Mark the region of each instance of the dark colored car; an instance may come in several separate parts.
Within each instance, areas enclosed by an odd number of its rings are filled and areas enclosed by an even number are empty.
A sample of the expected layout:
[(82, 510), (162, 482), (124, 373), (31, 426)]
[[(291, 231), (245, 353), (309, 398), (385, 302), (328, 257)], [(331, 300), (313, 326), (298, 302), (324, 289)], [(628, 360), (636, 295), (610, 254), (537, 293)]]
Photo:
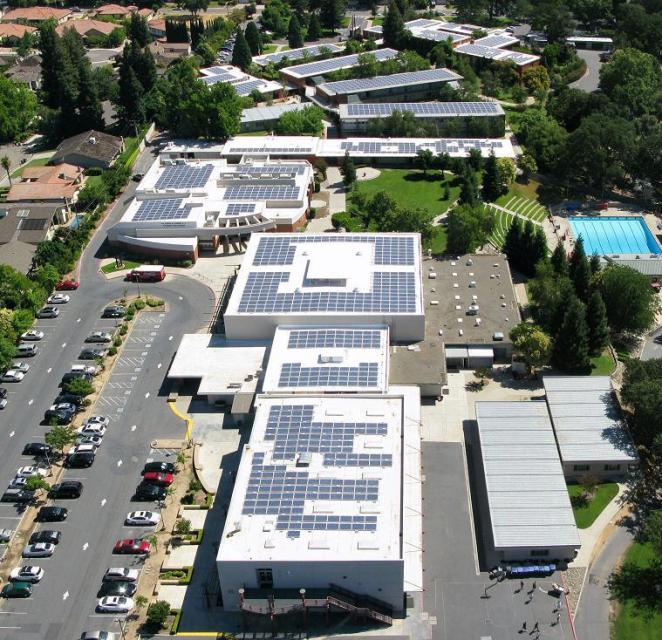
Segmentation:
[(32, 593), (32, 585), (26, 582), (12, 582), (5, 585), (0, 593), (1, 596), (5, 598), (24, 598), (29, 597)]
[(102, 314), (102, 318), (119, 318), (124, 317), (126, 312), (126, 308), (122, 306), (118, 305), (113, 305), (105, 308)]
[(150, 501), (161, 500), (165, 499), (167, 492), (165, 487), (147, 483), (141, 483), (136, 490), (135, 497), (139, 500)]
[(114, 582), (104, 582), (101, 586), (96, 597), (115, 596), (122, 596), (131, 597), (136, 593), (137, 587), (133, 582), (127, 582), (116, 581)]
[(113, 549), (113, 553), (118, 554), (144, 555), (149, 554), (151, 545), (148, 540), (134, 539), (123, 539), (116, 542)]
[(45, 506), (40, 509), (35, 518), (36, 522), (53, 522), (64, 521), (68, 515), (68, 509), (63, 507), (53, 506)]
[(12, 489), (10, 488), (5, 491), (0, 498), (0, 502), (4, 502), (24, 504), (33, 502), (35, 498), (35, 493), (36, 492), (22, 489)]
[(54, 419), (58, 425), (66, 425), (70, 423), (75, 416), (76, 411), (69, 409), (62, 409), (56, 408), (54, 409), (50, 409), (45, 412), (44, 417), (46, 423), (51, 423)]
[(61, 537), (61, 532), (53, 530), (41, 530), (32, 534), (29, 540), (29, 544), (46, 543), (54, 544), (55, 545), (59, 544)]
[(84, 411), (84, 397), (69, 393), (62, 393), (57, 396), (54, 402), (55, 404), (64, 403), (70, 404), (74, 407), (76, 412)]
[(108, 352), (108, 349), (96, 348), (85, 348), (81, 350), (79, 355), (79, 359), (84, 360), (94, 360), (98, 358), (102, 358), (106, 356)]
[(38, 442), (33, 442), (25, 445), (23, 451), (23, 455), (29, 455), (39, 457), (53, 456), (53, 451), (52, 447), (44, 443)]
[(83, 484), (79, 481), (63, 481), (63, 482), (53, 485), (48, 495), (52, 498), (67, 498), (72, 499), (79, 498), (83, 491)]
[(172, 474), (176, 473), (176, 466), (174, 463), (158, 461), (154, 461), (145, 464), (141, 473), (142, 475), (153, 472), (160, 473), (167, 473)]
[(91, 382), (92, 378), (92, 375), (84, 372), (68, 372), (63, 375), (61, 382), (61, 386), (65, 385), (73, 380), (81, 378)]
[(8, 393), (7, 389), (3, 387), (0, 387), (0, 399), (4, 399), (7, 397)]
[(67, 468), (88, 468), (92, 466), (95, 458), (95, 454), (90, 452), (82, 452), (80, 453), (74, 453), (67, 456), (66, 463)]

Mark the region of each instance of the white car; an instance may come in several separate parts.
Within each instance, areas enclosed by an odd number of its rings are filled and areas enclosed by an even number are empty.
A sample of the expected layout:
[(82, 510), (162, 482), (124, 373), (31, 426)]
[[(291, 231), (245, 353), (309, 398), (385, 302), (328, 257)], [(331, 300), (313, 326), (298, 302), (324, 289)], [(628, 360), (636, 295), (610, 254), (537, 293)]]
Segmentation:
[(34, 475), (38, 475), (45, 478), (48, 474), (48, 469), (36, 465), (27, 466), (21, 467), (17, 469), (16, 476), (26, 478), (30, 477)]
[(107, 427), (101, 424), (91, 424), (85, 425), (85, 424), (77, 430), (77, 434), (86, 436), (91, 435), (99, 436), (104, 437)]
[(5, 408), (6, 407), (8, 402), (7, 399), (3, 399), (0, 399), (0, 410)]
[(69, 454), (85, 453), (89, 453), (96, 454), (98, 447), (99, 446), (91, 443), (82, 443), (80, 444), (76, 444), (73, 449), (69, 451)]
[(20, 476), (16, 476), (9, 484), (8, 488), (17, 489), (22, 489), (26, 487), (27, 483), (27, 478)]
[(67, 304), (70, 300), (70, 296), (67, 294), (57, 293), (50, 296), (47, 301), (48, 304)]
[(12, 365), (12, 369), (20, 372), (25, 373), (30, 369), (30, 365), (26, 363), (22, 362), (14, 362)]
[(93, 365), (75, 364), (71, 368), (71, 372), (80, 372), (85, 373), (91, 375), (96, 375), (98, 371), (97, 367)]
[(139, 571), (136, 569), (131, 569), (123, 567), (111, 567), (106, 570), (102, 580), (106, 582), (111, 581), (115, 581), (136, 582), (139, 576)]
[(33, 544), (28, 544), (24, 549), (22, 553), (22, 557), (27, 558), (36, 558), (49, 557), (53, 555), (56, 546), (52, 543), (35, 543)]
[(97, 448), (102, 444), (103, 438), (102, 436), (92, 435), (86, 436), (78, 436), (74, 444), (77, 445), (93, 445)]
[(96, 426), (100, 426), (109, 427), (109, 418), (101, 415), (91, 415), (82, 423), (85, 425)]
[(19, 382), (23, 380), (25, 373), (21, 371), (14, 369), (10, 369), (5, 372), (0, 380), (3, 382)]
[(134, 601), (130, 598), (122, 596), (107, 596), (99, 599), (97, 606), (97, 611), (111, 613), (127, 613), (134, 608)]
[(9, 578), (10, 581), (16, 581), (34, 583), (40, 582), (45, 573), (43, 568), (36, 566), (31, 566), (21, 566), (16, 568), (11, 571)]
[(20, 339), (26, 341), (38, 341), (43, 339), (44, 335), (42, 331), (31, 329), (21, 334)]
[(158, 513), (147, 511), (135, 511), (128, 514), (125, 520), (125, 526), (148, 526), (157, 525), (160, 521), (160, 516)]

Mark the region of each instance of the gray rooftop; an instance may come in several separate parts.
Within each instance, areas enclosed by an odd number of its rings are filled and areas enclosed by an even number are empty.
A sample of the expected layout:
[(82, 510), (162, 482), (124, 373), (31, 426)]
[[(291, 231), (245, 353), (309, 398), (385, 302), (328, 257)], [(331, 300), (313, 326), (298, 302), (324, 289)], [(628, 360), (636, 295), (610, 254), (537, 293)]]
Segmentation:
[(658, 278), (662, 276), (662, 257), (658, 254), (637, 254), (635, 255), (630, 255), (626, 258), (617, 258), (610, 256), (604, 256), (601, 260), (606, 264), (611, 264), (629, 267), (645, 275)]
[(546, 392), (546, 397), (563, 463), (587, 463), (594, 462), (617, 463), (637, 463), (637, 457), (629, 432), (622, 420), (609, 376), (545, 376), (543, 381)]
[[(298, 78), (305, 78), (353, 67), (358, 64), (360, 54), (351, 54), (349, 55), (296, 65), (281, 69), (282, 73)], [(379, 62), (397, 57), (398, 51), (390, 48), (384, 48), (368, 52)]]
[(286, 104), (275, 104), (272, 106), (248, 108), (243, 110), (241, 117), (241, 123), (249, 123), (275, 120), (285, 113), (293, 111), (298, 111), (313, 106), (311, 103), (290, 103)]
[(434, 102), (390, 103), (355, 103), (339, 105), (339, 112), (341, 120), (350, 120), (355, 119), (362, 120), (372, 118), (384, 118), (390, 116), (396, 111), (412, 113), (417, 118), (481, 117), (504, 116), (504, 110), (499, 103), (490, 101), (482, 102)]
[(493, 538), (495, 548), (531, 548), (580, 547), (580, 542), (546, 404), (541, 401), (501, 402), (479, 402), (475, 406)]

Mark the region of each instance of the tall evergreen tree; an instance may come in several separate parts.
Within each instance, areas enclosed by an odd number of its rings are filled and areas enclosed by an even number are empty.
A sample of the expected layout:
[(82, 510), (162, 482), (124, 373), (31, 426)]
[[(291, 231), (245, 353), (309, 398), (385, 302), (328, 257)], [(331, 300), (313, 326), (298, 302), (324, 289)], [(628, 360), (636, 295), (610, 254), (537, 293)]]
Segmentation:
[(410, 5), (409, 1), (407, 0), (395, 0), (397, 6), (400, 13), (404, 20), (404, 17), (405, 19), (408, 13), (409, 13)]
[(567, 256), (563, 243), (559, 242), (553, 252), (550, 260), (555, 273), (561, 276), (567, 276), (569, 267)]
[(193, 49), (197, 48), (204, 33), (204, 23), (200, 18), (196, 18), (189, 21), (189, 28), (191, 40), (191, 45)]
[(519, 269), (527, 275), (531, 273), (532, 254), (534, 242), (535, 228), (531, 220), (527, 219), (523, 224), (521, 251)]
[(247, 24), (244, 34), (249, 47), (250, 51), (253, 56), (260, 55), (262, 51), (262, 46), (260, 34), (255, 22), (252, 21)]
[(540, 227), (536, 227), (532, 240), (531, 250), (529, 262), (529, 275), (535, 275), (536, 265), (541, 261), (547, 259), (547, 241), (543, 229)]
[(144, 113), (143, 102), (144, 90), (133, 69), (133, 68), (124, 63), (120, 69), (119, 82), (119, 105), (122, 117), (126, 123), (136, 126), (144, 122)]
[(306, 39), (310, 41), (314, 41), (319, 40), (322, 34), (322, 30), (318, 14), (314, 13), (310, 15), (308, 27)]
[(460, 181), (460, 191), (459, 200), (461, 204), (467, 204), (474, 207), (479, 200), (479, 194), (476, 173), (467, 165), (463, 165), (463, 170), (459, 177)]
[(522, 228), (520, 220), (517, 216), (513, 218), (506, 234), (503, 249), (509, 260), (513, 268), (518, 268), (521, 260), (522, 246)]
[(501, 187), (499, 173), (496, 158), (493, 152), (488, 157), (484, 166), (482, 189), (482, 197), (485, 202), (493, 202), (500, 196)]
[(344, 17), (346, 8), (346, 0), (322, 0), (320, 11), (320, 19), (322, 24), (327, 28), (335, 32), (337, 28), (341, 26), (343, 17)]
[(86, 131), (91, 129), (100, 130), (104, 128), (103, 111), (96, 86), (92, 78), (91, 72), (87, 64), (79, 72), (79, 87), (76, 124), (79, 131)]
[(232, 64), (238, 67), (244, 71), (248, 69), (252, 61), (251, 51), (244, 35), (241, 29), (237, 29), (235, 42), (232, 55)]
[(131, 15), (127, 34), (130, 40), (137, 43), (140, 47), (144, 47), (152, 40), (148, 29), (147, 22), (144, 17), (135, 12), (134, 11)]
[(291, 49), (299, 48), (303, 46), (303, 40), (301, 28), (299, 21), (296, 14), (292, 14), (289, 24), (288, 31), (288, 44)]
[(385, 46), (397, 48), (401, 46), (405, 39), (406, 34), (405, 30), (403, 17), (395, 0), (391, 0), (383, 24), (383, 37)]
[(552, 359), (553, 365), (565, 371), (586, 371), (590, 364), (589, 353), (588, 332), (585, 307), (575, 295), (571, 301), (565, 312), (560, 329), (554, 340)]
[(594, 276), (601, 270), (601, 260), (599, 255), (594, 253), (590, 259), (590, 263), (591, 275)]
[(356, 169), (353, 161), (348, 152), (346, 152), (343, 161), (341, 169), (343, 176), (343, 181), (346, 187), (351, 187), (356, 181)]
[(40, 35), (39, 46), (41, 61), (41, 77), (42, 81), (41, 90), (44, 104), (49, 107), (54, 109), (58, 107), (59, 103), (59, 86), (58, 77), (60, 57), (59, 46), (59, 37), (56, 32), (54, 24), (48, 23), (40, 28)]
[(591, 270), (584, 248), (583, 240), (580, 235), (575, 244), (574, 249), (569, 264), (569, 274), (575, 288), (577, 296), (583, 301), (587, 301), (588, 299), (591, 275)]
[(590, 353), (595, 356), (600, 355), (609, 342), (609, 332), (605, 305), (601, 295), (597, 290), (590, 295), (586, 309), (586, 319), (588, 331), (588, 341)]

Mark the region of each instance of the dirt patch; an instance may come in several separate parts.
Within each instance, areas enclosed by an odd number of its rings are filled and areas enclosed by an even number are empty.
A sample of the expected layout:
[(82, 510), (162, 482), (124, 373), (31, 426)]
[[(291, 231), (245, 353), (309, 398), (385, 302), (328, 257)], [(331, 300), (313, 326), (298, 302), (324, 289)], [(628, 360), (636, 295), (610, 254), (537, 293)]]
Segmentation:
[(381, 174), (380, 170), (370, 167), (364, 167), (357, 170), (357, 181), (366, 181), (376, 179)]

